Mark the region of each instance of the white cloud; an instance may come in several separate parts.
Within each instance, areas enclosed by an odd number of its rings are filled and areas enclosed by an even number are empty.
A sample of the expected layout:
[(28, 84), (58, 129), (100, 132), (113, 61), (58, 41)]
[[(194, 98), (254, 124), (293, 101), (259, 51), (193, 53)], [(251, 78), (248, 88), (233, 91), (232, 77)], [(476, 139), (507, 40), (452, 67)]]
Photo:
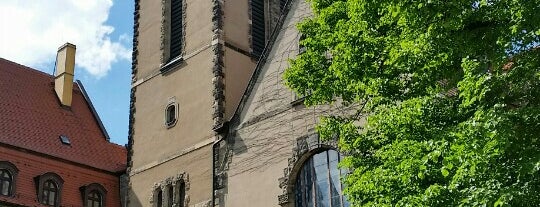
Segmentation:
[(111, 68), (112, 63), (123, 60), (129, 60), (131, 56), (131, 49), (124, 33), (116, 40), (111, 39), (111, 33), (115, 31), (113, 27), (105, 24), (110, 9), (113, 4), (111, 0), (57, 0), (35, 1), (0, 0), (0, 57), (33, 67), (54, 62), (57, 49), (66, 42), (74, 43), (77, 47), (76, 65), (98, 78), (105, 76)]

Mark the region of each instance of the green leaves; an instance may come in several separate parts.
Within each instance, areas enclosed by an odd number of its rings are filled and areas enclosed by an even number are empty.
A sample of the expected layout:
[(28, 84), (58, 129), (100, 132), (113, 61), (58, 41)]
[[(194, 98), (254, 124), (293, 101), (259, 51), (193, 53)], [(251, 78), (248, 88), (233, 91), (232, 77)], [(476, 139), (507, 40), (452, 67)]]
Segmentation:
[(480, 1), (460, 0), (446, 1), (434, 0), (415, 2), (407, 0), (382, 0), (378, 1), (356, 0), (339, 1), (323, 0), (310, 0), (316, 16), (298, 24), (298, 30), (307, 37), (302, 43), (308, 50), (290, 62), (290, 68), (283, 73), (286, 84), (299, 94), (312, 93), (305, 102), (309, 105), (336, 103), (352, 104), (359, 106), (357, 114), (369, 114), (365, 117), (348, 115), (323, 117), (317, 130), (324, 138), (339, 138), (339, 148), (348, 155), (340, 165), (352, 171), (344, 181), (347, 187), (345, 191), (354, 206), (526, 206), (540, 202), (540, 137), (540, 41), (540, 0), (485, 0)]

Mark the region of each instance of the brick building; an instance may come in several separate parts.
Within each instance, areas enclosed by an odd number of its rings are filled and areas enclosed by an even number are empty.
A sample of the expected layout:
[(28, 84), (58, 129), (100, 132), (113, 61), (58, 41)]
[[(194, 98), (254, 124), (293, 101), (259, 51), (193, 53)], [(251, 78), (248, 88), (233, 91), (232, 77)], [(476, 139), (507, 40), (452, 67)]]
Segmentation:
[(120, 180), (126, 169), (126, 151), (124, 147), (110, 143), (107, 135), (81, 83), (73, 83), (75, 45), (67, 44), (59, 49), (56, 67), (56, 77), (0, 58), (0, 206), (106, 206), (110, 207), (121, 206)]

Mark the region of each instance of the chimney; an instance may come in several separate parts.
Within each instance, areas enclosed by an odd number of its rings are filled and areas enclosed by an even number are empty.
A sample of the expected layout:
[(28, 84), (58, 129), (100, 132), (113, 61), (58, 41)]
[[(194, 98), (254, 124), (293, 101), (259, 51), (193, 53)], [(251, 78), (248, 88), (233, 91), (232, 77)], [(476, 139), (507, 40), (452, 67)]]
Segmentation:
[(55, 84), (54, 82), (55, 91), (62, 105), (70, 107), (72, 100), (73, 82), (74, 74), (75, 54), (76, 46), (70, 43), (66, 43), (58, 49), (57, 57), (56, 61), (55, 76)]

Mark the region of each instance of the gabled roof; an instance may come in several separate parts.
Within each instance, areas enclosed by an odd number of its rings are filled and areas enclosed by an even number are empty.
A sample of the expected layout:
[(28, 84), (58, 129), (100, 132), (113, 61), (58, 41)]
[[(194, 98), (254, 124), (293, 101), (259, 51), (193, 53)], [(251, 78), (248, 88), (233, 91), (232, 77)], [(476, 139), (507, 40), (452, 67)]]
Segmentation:
[[(127, 153), (124, 147), (109, 142), (106, 137), (106, 132), (101, 130), (97, 117), (91, 111), (92, 107), (86, 100), (79, 86), (74, 82), (72, 107), (62, 107), (54, 90), (54, 77), (50, 75), (16, 63), (0, 58), (0, 144), (16, 148), (21, 148), (41, 154), (45, 154), (72, 162), (111, 172), (123, 172), (126, 168)], [(63, 144), (60, 138), (62, 134), (69, 139), (71, 145)]]

